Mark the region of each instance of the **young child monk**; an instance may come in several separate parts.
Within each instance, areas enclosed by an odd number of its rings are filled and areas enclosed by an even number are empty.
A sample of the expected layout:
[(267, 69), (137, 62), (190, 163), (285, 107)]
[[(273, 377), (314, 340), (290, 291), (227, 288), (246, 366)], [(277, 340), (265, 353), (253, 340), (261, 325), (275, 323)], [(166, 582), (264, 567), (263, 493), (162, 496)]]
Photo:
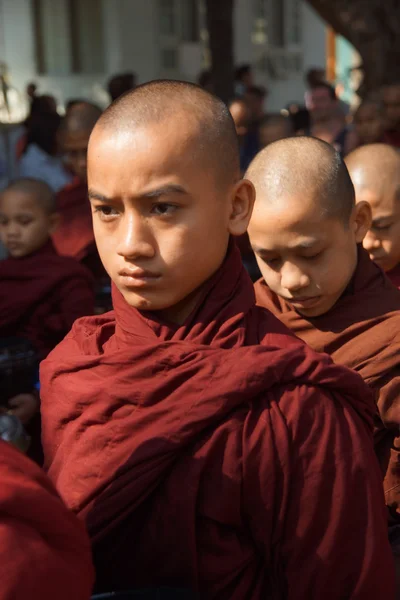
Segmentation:
[(256, 187), (257, 201), (249, 229), (250, 238), (263, 278), (256, 285), (257, 303), (270, 310), (298, 336), (316, 350), (330, 354), (336, 362), (358, 371), (374, 391), (382, 422), (375, 432), (376, 451), (385, 472), (391, 455), (393, 464), (389, 466), (385, 487), (387, 505), (400, 510), (400, 479), (397, 473), (400, 415), (400, 292), (393, 287), (379, 267), (372, 263), (361, 244), (371, 224), (371, 209), (367, 202), (355, 203), (354, 189), (347, 170), (338, 153), (326, 143), (312, 138), (291, 138), (271, 145), (259, 154), (250, 166), (247, 176)]
[(364, 247), (375, 262), (384, 269), (388, 277), (396, 287), (400, 288), (400, 155), (398, 150), (390, 146), (382, 144), (374, 144), (357, 149), (347, 157), (346, 161), (355, 189), (357, 203), (366, 201), (370, 204), (372, 211), (372, 225), (363, 242)]
[(190, 589), (204, 598), (259, 599), (268, 597), (309, 600), (348, 598), (373, 599), (393, 594), (393, 577), (379, 467), (375, 459), (370, 426), (375, 410), (373, 399), (361, 378), (308, 348), (267, 311), (256, 308), (253, 287), (231, 237), (246, 232), (254, 198), (253, 184), (241, 178), (235, 128), (225, 104), (199, 87), (187, 83), (162, 81), (140, 86), (111, 105), (97, 123), (90, 140), (88, 156), (88, 182), (97, 244), (105, 267), (113, 281), (114, 313), (80, 321), (41, 367), (43, 435), (48, 472), (68, 506), (85, 521), (92, 540), (99, 591), (165, 586)]
[(67, 113), (62, 123), (59, 134), (59, 143), (64, 156), (66, 167), (75, 177), (72, 183), (59, 192), (57, 198), (57, 205), (61, 218), (59, 225), (53, 235), (53, 241), (57, 250), (60, 255), (72, 257), (80, 261), (92, 271), (96, 278), (102, 276), (104, 272), (101, 266), (94, 240), (91, 212), (87, 194), (87, 151), (90, 134), (102, 111), (96, 106), (87, 102), (78, 102)]
[(43, 471), (17, 450), (7, 443), (0, 441), (0, 546), (1, 550), (0, 573), (0, 599), (5, 600), (22, 600), (26, 598), (32, 600), (89, 600), (93, 584), (93, 571), (89, 541), (83, 528), (74, 515), (65, 508), (53, 487)]
[[(59, 256), (55, 250), (50, 237), (57, 224), (58, 215), (55, 211), (55, 199), (52, 191), (46, 183), (32, 179), (19, 179), (11, 183), (0, 195), (0, 239), (9, 252), (9, 257), (0, 263), (0, 340), (16, 337), (26, 339), (34, 346), (40, 361), (67, 335), (77, 317), (93, 314), (94, 306), (93, 282), (90, 273), (73, 259)], [(3, 377), (0, 386), (0, 405), (6, 403), (26, 426), (38, 410), (37, 395), (19, 387), (23, 381), (14, 381), (12, 397), (6, 397)], [(11, 393), (7, 386), (7, 396)]]

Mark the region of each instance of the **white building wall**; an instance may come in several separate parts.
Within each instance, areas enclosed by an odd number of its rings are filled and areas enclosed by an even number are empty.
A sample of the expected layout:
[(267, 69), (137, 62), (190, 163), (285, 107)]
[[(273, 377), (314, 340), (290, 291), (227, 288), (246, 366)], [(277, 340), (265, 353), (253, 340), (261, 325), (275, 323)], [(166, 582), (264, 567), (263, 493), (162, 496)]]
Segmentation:
[[(108, 98), (104, 90), (108, 76), (117, 72), (132, 70), (137, 73), (140, 82), (163, 76), (160, 63), (161, 52), (158, 31), (158, 0), (98, 0), (103, 11), (105, 58), (104, 72), (91, 74), (38, 76), (36, 72), (34, 49), (34, 31), (30, 0), (0, 0), (0, 61), (4, 60), (8, 65), (11, 83), (22, 95), (28, 82), (34, 80), (38, 83), (40, 93), (53, 93), (61, 104), (70, 98), (85, 97), (106, 105)], [(303, 74), (310, 66), (325, 66), (325, 28), (322, 22), (304, 2), (302, 7), (303, 43), (303, 71), (286, 79), (271, 79), (264, 73), (256, 72), (256, 82), (267, 86), (269, 90), (268, 110), (278, 110), (289, 102), (302, 102), (304, 91)], [(250, 8), (251, 0), (237, 0), (234, 17), (235, 35), (234, 51), (236, 63), (252, 62), (255, 54), (251, 39), (254, 16)], [(175, 76), (194, 80), (200, 69), (200, 44), (182, 44), (180, 51), (180, 68)], [(51, 0), (56, 4), (64, 0)]]

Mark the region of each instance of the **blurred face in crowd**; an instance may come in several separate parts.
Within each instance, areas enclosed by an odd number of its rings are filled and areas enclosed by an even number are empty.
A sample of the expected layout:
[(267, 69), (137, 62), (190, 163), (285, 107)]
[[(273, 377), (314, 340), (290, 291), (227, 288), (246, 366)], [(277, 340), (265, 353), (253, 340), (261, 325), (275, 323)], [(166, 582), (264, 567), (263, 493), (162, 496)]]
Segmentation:
[(385, 109), (385, 116), (388, 129), (392, 129), (396, 130), (400, 128), (400, 84), (397, 84), (384, 87), (383, 92), (383, 101)]
[(236, 131), (239, 138), (243, 138), (248, 134), (251, 118), (251, 114), (249, 106), (243, 101), (238, 100), (232, 103), (229, 109), (232, 117), (235, 124)]
[(95, 237), (100, 256), (107, 272), (129, 305), (142, 310), (162, 311), (163, 316), (174, 322), (183, 322), (201, 285), (212, 276), (222, 263), (226, 254), (230, 235), (241, 235), (246, 231), (254, 199), (254, 187), (248, 182), (240, 180), (222, 183), (207, 159), (195, 150), (198, 145), (200, 123), (188, 118), (177, 127), (176, 119), (116, 133), (98, 126), (94, 131), (89, 144), (88, 181)]
[(263, 148), (279, 140), (284, 139), (292, 135), (289, 119), (282, 118), (281, 120), (270, 123), (267, 123), (261, 126), (259, 132), (260, 145), (262, 149)]
[(87, 154), (90, 135), (91, 131), (83, 131), (70, 132), (68, 131), (63, 132), (61, 139), (61, 144), (64, 157), (64, 162), (69, 170), (83, 182), (87, 181)]
[(360, 144), (370, 144), (379, 142), (383, 136), (384, 130), (384, 119), (378, 105), (373, 103), (366, 103), (359, 108), (355, 114), (354, 119), (354, 125), (356, 134)]
[(260, 94), (249, 91), (245, 93), (245, 98), (250, 110), (251, 114), (252, 120), (256, 120), (261, 119), (264, 114), (264, 106), (265, 96), (261, 96)]
[(10, 189), (3, 192), (0, 196), (0, 239), (12, 257), (17, 258), (21, 258), (29, 255), (40, 249), (48, 240), (51, 234), (57, 225), (58, 215), (54, 213), (50, 214), (44, 209), (39, 199), (36, 197), (20, 190), (14, 189)]
[(308, 91), (306, 94), (306, 105), (312, 116), (316, 121), (329, 119), (336, 115), (337, 109), (337, 100), (333, 98), (329, 90), (323, 87), (318, 87)]

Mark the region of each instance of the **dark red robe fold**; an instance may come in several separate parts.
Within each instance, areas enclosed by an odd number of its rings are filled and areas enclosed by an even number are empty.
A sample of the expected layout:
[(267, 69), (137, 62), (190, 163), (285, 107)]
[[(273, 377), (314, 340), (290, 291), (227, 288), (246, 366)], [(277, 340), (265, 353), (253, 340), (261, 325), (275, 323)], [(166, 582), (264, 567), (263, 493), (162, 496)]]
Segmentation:
[(95, 244), (92, 221), (92, 217), (90, 205), (88, 198), (87, 184), (75, 178), (72, 183), (59, 192), (57, 196), (57, 204), (58, 210), (61, 216), (61, 222), (53, 234), (53, 239), (57, 252), (61, 255), (73, 257), (79, 260), (83, 259)]
[(43, 471), (21, 453), (5, 442), (0, 441), (0, 546), (1, 550), (0, 571), (0, 600), (89, 600), (94, 579), (89, 540), (82, 526), (73, 514), (66, 509)]
[(204, 287), (196, 309), (181, 327), (161, 322), (155, 313), (141, 313), (127, 305), (118, 291), (114, 289), (114, 313), (76, 322), (72, 332), (41, 366), (43, 439), (49, 474), (67, 504), (87, 523), (93, 545), (99, 590), (165, 586), (198, 590), (201, 598), (238, 600), (281, 599), (321, 600), (390, 598), (393, 593), (393, 572), (379, 468), (373, 452), (372, 425), (375, 408), (372, 396), (360, 377), (308, 348), (291, 334), (268, 312), (256, 307), (252, 285), (241, 264), (238, 250), (231, 246), (224, 264)]
[(400, 265), (397, 265), (396, 267), (386, 273), (387, 277), (389, 278), (393, 285), (399, 289), (400, 289)]
[(400, 291), (393, 286), (381, 269), (370, 260), (368, 254), (359, 247), (357, 268), (353, 279), (345, 292), (332, 309), (325, 314), (316, 318), (306, 318), (297, 313), (292, 306), (272, 292), (261, 279), (255, 286), (257, 303), (273, 312), (289, 329), (317, 351), (328, 353), (338, 364), (342, 364), (357, 371), (374, 391), (381, 418), (386, 427), (379, 426), (375, 433), (377, 453), (383, 468), (387, 474), (385, 482), (387, 504), (400, 509), (400, 471), (397, 466), (400, 461), (400, 452), (392, 447), (393, 443), (397, 445), (400, 440), (393, 442), (399, 431), (400, 421)]
[(78, 317), (93, 314), (94, 306), (93, 280), (89, 271), (75, 260), (59, 256), (56, 252), (51, 241), (34, 254), (21, 258), (9, 258), (0, 262), (0, 338), (15, 336), (26, 338), (35, 346), (38, 351), (40, 358), (44, 358), (63, 338), (67, 334)]

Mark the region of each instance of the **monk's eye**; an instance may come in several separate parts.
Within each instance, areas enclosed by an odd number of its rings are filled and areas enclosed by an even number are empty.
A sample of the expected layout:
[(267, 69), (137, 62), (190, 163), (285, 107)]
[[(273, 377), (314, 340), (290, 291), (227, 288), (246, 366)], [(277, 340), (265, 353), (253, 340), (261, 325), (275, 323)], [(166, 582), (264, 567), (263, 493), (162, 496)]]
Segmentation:
[(318, 253), (311, 255), (302, 257), (306, 260), (311, 261), (316, 260), (322, 256), (323, 252), (318, 252)]
[(112, 207), (111, 206), (103, 205), (98, 205), (100, 206), (95, 206), (95, 212), (99, 214), (100, 218), (105, 221), (114, 219), (118, 215), (118, 211)]
[(25, 226), (29, 225), (32, 221), (32, 219), (27, 217), (26, 218), (22, 218), (18, 219), (19, 224)]
[(273, 258), (269, 258), (269, 259), (261, 257), (264, 263), (271, 268), (274, 269), (278, 268), (281, 262), (281, 259), (277, 257)]
[(391, 224), (380, 225), (376, 224), (378, 225), (375, 225), (371, 228), (377, 231), (382, 232), (388, 231), (391, 227)]
[(151, 213), (157, 216), (168, 216), (170, 215), (177, 210), (177, 206), (175, 205), (170, 204), (166, 203), (158, 203), (153, 205), (151, 209)]

